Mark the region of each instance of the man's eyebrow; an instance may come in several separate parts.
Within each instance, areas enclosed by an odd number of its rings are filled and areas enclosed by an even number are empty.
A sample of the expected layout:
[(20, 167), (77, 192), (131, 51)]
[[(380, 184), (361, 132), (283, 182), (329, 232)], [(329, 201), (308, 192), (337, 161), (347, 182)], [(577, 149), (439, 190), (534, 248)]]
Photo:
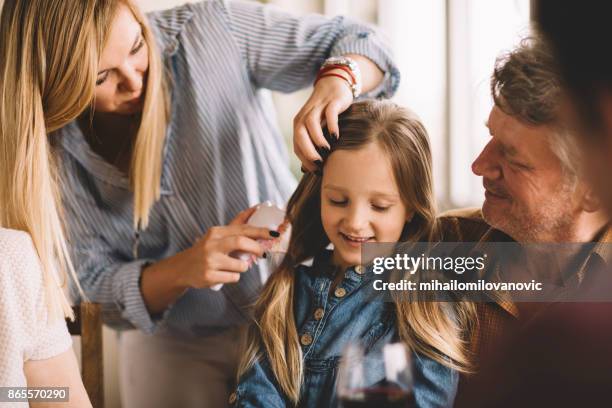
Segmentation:
[[(142, 28), (138, 33), (134, 42), (130, 50), (134, 50), (137, 46), (142, 35)], [(102, 74), (107, 73), (105, 72), (112, 70), (110, 69), (111, 68), (100, 71), (99, 71), (97, 75), (99, 76)]]

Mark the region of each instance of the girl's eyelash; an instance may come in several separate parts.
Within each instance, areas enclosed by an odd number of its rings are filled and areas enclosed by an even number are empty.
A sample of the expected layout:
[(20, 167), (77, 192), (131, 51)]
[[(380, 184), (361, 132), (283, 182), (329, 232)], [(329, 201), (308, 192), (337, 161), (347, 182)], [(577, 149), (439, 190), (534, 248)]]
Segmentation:
[[(338, 200), (328, 199), (331, 205), (338, 206), (343, 206), (347, 204), (349, 200)], [(391, 206), (380, 206), (372, 204), (371, 203), (371, 207), (376, 211), (381, 212), (387, 211)]]
[(103, 77), (99, 78), (96, 82), (96, 86), (98, 86), (105, 82), (108, 77), (108, 73), (109, 72), (105, 73)]
[(130, 55), (134, 55), (140, 51), (144, 45), (144, 38), (142, 38), (138, 45), (130, 52)]

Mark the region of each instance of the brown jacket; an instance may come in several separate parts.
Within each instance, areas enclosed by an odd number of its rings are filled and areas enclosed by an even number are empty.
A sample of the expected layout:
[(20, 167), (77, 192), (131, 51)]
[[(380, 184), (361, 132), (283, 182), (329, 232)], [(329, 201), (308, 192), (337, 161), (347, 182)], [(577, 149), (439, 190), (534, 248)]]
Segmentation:
[[(472, 334), (470, 346), (474, 356), (475, 374), (468, 376), (462, 376), (460, 383), (455, 406), (459, 407), (473, 405), (474, 401), (471, 397), (475, 394), (483, 390), (470, 390), (471, 384), (481, 384), (483, 380), (478, 373), (479, 367), (490, 365), (491, 360), (499, 357), (500, 351), (511, 341), (525, 323), (525, 319), (520, 314), (517, 305), (509, 301), (476, 303), (478, 323), (477, 328)], [(459, 209), (444, 213), (439, 218), (442, 227), (443, 241), (450, 242), (507, 242), (512, 240), (509, 236), (489, 226), (484, 220), (480, 209)], [(582, 267), (577, 273), (578, 281), (582, 282), (588, 274), (588, 270), (593, 264), (592, 260), (596, 258), (608, 264), (612, 257), (611, 245), (605, 245), (612, 242), (612, 228), (608, 227), (604, 232)]]

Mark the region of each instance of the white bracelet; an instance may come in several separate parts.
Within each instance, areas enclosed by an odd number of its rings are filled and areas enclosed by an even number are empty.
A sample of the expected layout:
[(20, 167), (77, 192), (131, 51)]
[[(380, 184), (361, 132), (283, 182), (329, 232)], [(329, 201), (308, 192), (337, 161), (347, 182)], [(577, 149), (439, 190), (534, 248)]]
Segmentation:
[(362, 90), (362, 83), (361, 72), (359, 66), (356, 61), (349, 57), (343, 56), (333, 57), (329, 58), (323, 63), (322, 68), (327, 67), (331, 65), (340, 65), (345, 66), (349, 68), (353, 74), (355, 79), (355, 83), (351, 85), (351, 90), (353, 94), (354, 99), (358, 98), (361, 94)]

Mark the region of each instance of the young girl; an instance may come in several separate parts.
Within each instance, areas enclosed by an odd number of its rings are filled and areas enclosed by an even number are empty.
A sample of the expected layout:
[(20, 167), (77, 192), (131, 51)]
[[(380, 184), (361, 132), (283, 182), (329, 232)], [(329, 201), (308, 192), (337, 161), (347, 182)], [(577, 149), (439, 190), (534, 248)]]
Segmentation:
[[(287, 255), (270, 279), (255, 306), (256, 324), (249, 329), (246, 352), (239, 370), (239, 385), (229, 401), (237, 406), (285, 407), (297, 405), (307, 407), (336, 406), (335, 384), (339, 356), (348, 343), (359, 342), (366, 351), (399, 338), (414, 352), (414, 392), (418, 407), (442, 407), (452, 405), (458, 380), (458, 372), (469, 368), (467, 353), (463, 340), (473, 312), (469, 304), (457, 304), (453, 311), (433, 302), (384, 301), (383, 296), (371, 298), (373, 273), (361, 265), (361, 244), (368, 242), (429, 241), (437, 234), (433, 194), (430, 147), (424, 127), (410, 112), (390, 102), (364, 101), (355, 104), (340, 117), (339, 124), (341, 137), (332, 143), (332, 149), (318, 173), (305, 174), (288, 204), (287, 213), (293, 228)], [(331, 242), (333, 250), (326, 249)]]

